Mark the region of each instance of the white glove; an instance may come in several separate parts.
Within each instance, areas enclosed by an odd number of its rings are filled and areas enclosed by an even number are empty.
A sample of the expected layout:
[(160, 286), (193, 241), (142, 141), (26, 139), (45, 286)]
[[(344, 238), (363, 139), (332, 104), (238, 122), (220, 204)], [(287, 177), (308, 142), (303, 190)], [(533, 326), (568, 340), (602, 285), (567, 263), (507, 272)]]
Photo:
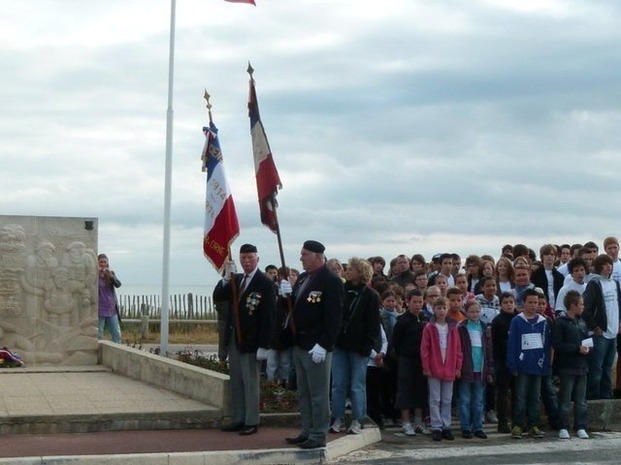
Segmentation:
[(256, 358), (259, 361), (267, 360), (268, 356), (268, 349), (265, 349), (260, 347), (257, 349)]
[(292, 287), (289, 281), (285, 279), (284, 279), (280, 282), (279, 291), (279, 295), (283, 297), (286, 297), (292, 294)]
[(225, 282), (229, 282), (231, 280), (231, 276), (237, 272), (236, 265), (234, 261), (228, 261), (225, 267), (225, 273), (223, 279)]
[(312, 355), (312, 361), (315, 363), (321, 363), (325, 361), (326, 354), (326, 350), (321, 346), (319, 344), (315, 344), (312, 349), (307, 352)]

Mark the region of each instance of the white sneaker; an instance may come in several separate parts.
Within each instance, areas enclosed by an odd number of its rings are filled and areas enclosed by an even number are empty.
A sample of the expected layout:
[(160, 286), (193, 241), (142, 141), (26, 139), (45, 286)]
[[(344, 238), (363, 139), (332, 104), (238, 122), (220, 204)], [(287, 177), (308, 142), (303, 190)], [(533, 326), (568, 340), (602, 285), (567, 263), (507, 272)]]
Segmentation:
[(579, 429), (576, 434), (577, 434), (577, 437), (581, 439), (589, 439), (589, 436), (587, 432), (583, 429)]
[(334, 423), (330, 426), (329, 431), (332, 433), (340, 433), (342, 429), (343, 425), (342, 423), (342, 419), (335, 419)]
[(498, 423), (498, 419), (496, 414), (494, 410), (490, 410), (485, 413), (485, 418), (486, 422), (495, 424)]
[(566, 440), (570, 439), (570, 437), (569, 433), (567, 429), (561, 429), (559, 432), (558, 437), (559, 439)]
[(422, 425), (417, 425), (414, 430), (415, 430), (416, 434), (428, 435), (432, 435), (431, 430)]
[(357, 420), (353, 420), (348, 430), (348, 433), (351, 434), (360, 434), (362, 429), (360, 422)]
[(402, 431), (405, 435), (410, 436), (416, 436), (416, 432), (411, 423), (407, 422), (409, 423), (404, 423), (402, 427)]

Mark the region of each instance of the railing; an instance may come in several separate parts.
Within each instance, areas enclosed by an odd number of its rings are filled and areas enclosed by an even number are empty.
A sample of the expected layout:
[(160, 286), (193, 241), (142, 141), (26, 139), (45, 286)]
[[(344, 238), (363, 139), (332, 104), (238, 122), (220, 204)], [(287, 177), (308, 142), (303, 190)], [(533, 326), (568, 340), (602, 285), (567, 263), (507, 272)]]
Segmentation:
[[(217, 325), (217, 315), (210, 296), (199, 296), (189, 293), (183, 294), (171, 295), (169, 307), (169, 324), (178, 325), (184, 333), (196, 325)], [(119, 295), (119, 307), (121, 318), (124, 324), (128, 324), (144, 337), (149, 337), (150, 330), (160, 331), (161, 317), (161, 296), (157, 295)]]
[[(178, 294), (170, 296), (169, 309), (169, 318), (176, 320), (217, 320), (217, 315), (212, 301), (211, 296), (200, 296), (189, 293), (187, 294)], [(161, 296), (157, 295), (120, 295), (119, 300), (120, 312), (122, 319), (133, 320), (139, 320), (145, 316), (152, 320), (159, 320), (161, 317)]]

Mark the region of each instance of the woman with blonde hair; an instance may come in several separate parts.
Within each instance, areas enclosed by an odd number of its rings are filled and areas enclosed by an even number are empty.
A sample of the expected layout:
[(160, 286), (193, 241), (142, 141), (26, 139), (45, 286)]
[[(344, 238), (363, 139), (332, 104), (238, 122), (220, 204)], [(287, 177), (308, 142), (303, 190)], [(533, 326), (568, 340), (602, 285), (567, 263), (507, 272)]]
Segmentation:
[(366, 379), (367, 363), (379, 348), (380, 336), (380, 318), (379, 314), (380, 300), (377, 292), (369, 286), (373, 273), (370, 263), (366, 260), (354, 257), (349, 260), (345, 273), (346, 281), (344, 285), (345, 295), (343, 310), (343, 317), (333, 353), (332, 364), (332, 409), (333, 421), (329, 431), (339, 433), (344, 427), (343, 421), (347, 392), (351, 393), (352, 421), (347, 432), (353, 434), (360, 434), (362, 427), (361, 423), (367, 416)]

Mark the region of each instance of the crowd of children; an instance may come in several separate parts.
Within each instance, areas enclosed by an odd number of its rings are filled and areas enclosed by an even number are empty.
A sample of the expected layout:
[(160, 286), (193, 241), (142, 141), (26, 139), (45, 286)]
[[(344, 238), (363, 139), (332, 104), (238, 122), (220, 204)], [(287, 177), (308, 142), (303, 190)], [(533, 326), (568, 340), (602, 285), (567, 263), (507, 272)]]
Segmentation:
[[(549, 428), (558, 431), (559, 439), (569, 439), (572, 430), (578, 438), (587, 439), (587, 399), (612, 398), (611, 368), (616, 355), (621, 303), (619, 244), (616, 238), (605, 238), (604, 243), (605, 254), (597, 256), (598, 248), (593, 242), (582, 245), (543, 245), (537, 261), (532, 250), (522, 245), (504, 246), (501, 258), (468, 256), (463, 270), (460, 257), (455, 254), (436, 255), (427, 270), (423, 256), (417, 254), (410, 259), (403, 254), (392, 261), (388, 275), (383, 274), (385, 263), (381, 257), (370, 257), (374, 275), (370, 285), (380, 296), (381, 336), (369, 354), (366, 382), (368, 416), (381, 427), (398, 424), (406, 436), (431, 435), (434, 441), (455, 439), (451, 428), (452, 416), (458, 412), (461, 437), (486, 439), (483, 422), (496, 423), (498, 431), (519, 439), (526, 435), (535, 438), (545, 437), (541, 429), (540, 412), (544, 408)], [(568, 423), (573, 402), (573, 424)]]

